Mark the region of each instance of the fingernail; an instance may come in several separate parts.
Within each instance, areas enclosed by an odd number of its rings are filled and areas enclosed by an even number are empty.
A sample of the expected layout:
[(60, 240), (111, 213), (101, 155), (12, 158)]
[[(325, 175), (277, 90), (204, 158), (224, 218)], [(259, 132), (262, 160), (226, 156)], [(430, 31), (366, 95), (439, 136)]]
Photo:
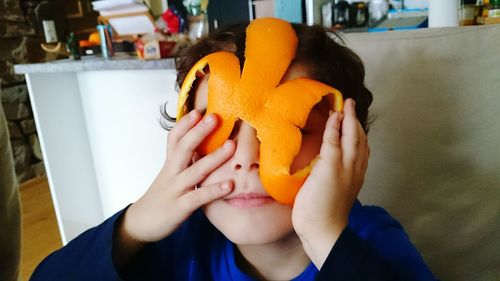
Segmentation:
[(225, 182), (221, 184), (221, 190), (225, 191), (229, 190), (231, 186), (230, 186), (229, 182)]
[(231, 142), (228, 140), (227, 139), (223, 145), (223, 149), (225, 150), (229, 150), (231, 147)]
[(214, 117), (213, 115), (209, 115), (205, 117), (203, 121), (204, 123), (208, 125), (213, 123), (214, 121)]

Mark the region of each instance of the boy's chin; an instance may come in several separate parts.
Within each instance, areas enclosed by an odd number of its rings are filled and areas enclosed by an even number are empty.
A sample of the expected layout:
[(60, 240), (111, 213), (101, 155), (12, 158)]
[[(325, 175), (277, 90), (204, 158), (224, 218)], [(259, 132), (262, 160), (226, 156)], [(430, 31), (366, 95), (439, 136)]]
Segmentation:
[(238, 245), (260, 245), (274, 243), (279, 241), (294, 232), (291, 220), (291, 210), (287, 207), (281, 207), (275, 206), (265, 210), (241, 211), (234, 210), (229, 212), (226, 208), (220, 209), (214, 206), (204, 208), (205, 214), (211, 223), (226, 237), (232, 242)]
[(294, 233), (292, 226), (282, 225), (278, 227), (274, 223), (274, 226), (263, 226), (235, 227), (228, 227), (225, 229), (219, 229), (229, 240), (235, 244), (240, 245), (263, 245), (276, 243), (282, 240), (287, 237), (292, 233)]

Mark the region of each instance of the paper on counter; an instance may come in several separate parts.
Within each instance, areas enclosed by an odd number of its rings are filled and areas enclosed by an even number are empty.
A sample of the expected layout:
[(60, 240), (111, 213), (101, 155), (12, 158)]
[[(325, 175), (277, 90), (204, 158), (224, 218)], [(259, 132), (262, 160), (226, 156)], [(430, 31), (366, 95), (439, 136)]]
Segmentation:
[(143, 13), (148, 12), (148, 8), (146, 6), (138, 4), (127, 4), (129, 5), (120, 6), (120, 8), (118, 9), (104, 9), (99, 11), (100, 15), (105, 17), (109, 17), (111, 16), (128, 14)]
[(95, 11), (108, 10), (112, 9), (121, 8), (121, 6), (124, 6), (132, 4), (141, 4), (142, 6), (142, 1), (130, 0), (99, 0), (97, 1), (93, 1), (92, 4), (93, 8)]
[(119, 35), (130, 35), (139, 34), (152, 33), (155, 31), (155, 27), (150, 18), (145, 14), (143, 15), (133, 16), (129, 17), (113, 18), (108, 19), (109, 23), (115, 30)]

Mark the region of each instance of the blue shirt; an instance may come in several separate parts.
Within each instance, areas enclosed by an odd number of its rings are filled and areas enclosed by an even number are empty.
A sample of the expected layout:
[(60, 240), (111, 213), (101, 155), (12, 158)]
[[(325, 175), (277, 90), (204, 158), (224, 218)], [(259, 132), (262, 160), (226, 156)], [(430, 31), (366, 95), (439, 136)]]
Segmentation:
[[(229, 241), (226, 238), (222, 246), (223, 250), (219, 258), (216, 255), (212, 256), (212, 264), (211, 268), (217, 270), (213, 270), (212, 275), (214, 280), (227, 280), (250, 281), (255, 281), (255, 278), (250, 277), (238, 268), (235, 261), (236, 261), (234, 254), (234, 244)], [(314, 280), (318, 272), (317, 268), (315, 267), (313, 263), (310, 263), (308, 267), (299, 275), (290, 281), (305, 281)]]
[[(199, 209), (176, 232), (161, 241), (147, 245), (136, 258), (126, 272), (119, 276), (112, 260), (113, 233), (116, 221), (124, 214), (123, 210), (98, 226), (85, 232), (73, 240), (64, 247), (48, 256), (36, 269), (30, 280), (178, 280), (186, 281), (223, 280), (254, 281), (255, 279), (240, 270), (235, 262), (234, 245), (213, 226)], [(363, 206), (357, 201), (351, 210), (348, 227), (339, 236), (320, 272), (312, 263), (293, 281), (323, 280), (435, 280), (431, 272), (399, 223), (380, 207)]]

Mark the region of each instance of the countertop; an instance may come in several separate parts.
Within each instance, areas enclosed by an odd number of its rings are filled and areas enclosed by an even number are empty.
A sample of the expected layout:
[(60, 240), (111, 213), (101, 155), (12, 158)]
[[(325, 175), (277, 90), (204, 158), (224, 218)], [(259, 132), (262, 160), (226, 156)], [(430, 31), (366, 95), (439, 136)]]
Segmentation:
[(15, 74), (38, 73), (75, 72), (109, 70), (139, 70), (162, 69), (175, 69), (175, 63), (173, 58), (146, 61), (131, 57), (114, 57), (110, 59), (104, 59), (101, 57), (94, 56), (90, 57), (84, 57), (80, 60), (75, 60), (67, 59), (50, 61), (41, 63), (25, 64), (19, 64), (14, 66)]

